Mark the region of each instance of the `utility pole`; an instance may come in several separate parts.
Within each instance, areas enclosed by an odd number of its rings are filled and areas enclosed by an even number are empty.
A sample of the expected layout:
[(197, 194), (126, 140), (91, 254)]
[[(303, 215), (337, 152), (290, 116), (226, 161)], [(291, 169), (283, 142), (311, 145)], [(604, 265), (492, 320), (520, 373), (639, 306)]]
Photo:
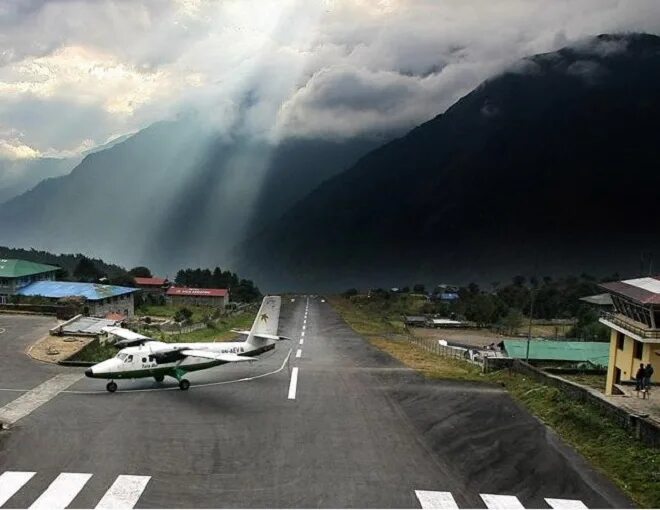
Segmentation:
[(529, 355), (531, 338), (532, 324), (533, 313), (534, 305), (535, 293), (533, 288), (530, 289), (531, 297), (529, 317), (528, 332), (526, 348), (526, 362), (529, 362)]

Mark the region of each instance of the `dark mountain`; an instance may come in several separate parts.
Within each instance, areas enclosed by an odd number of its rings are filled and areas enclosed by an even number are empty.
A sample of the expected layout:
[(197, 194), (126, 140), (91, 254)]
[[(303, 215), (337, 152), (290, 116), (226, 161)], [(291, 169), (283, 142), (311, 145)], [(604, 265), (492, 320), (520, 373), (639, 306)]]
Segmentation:
[(281, 214), (326, 179), (347, 168), (362, 155), (381, 144), (382, 140), (362, 139), (339, 142), (315, 140), (290, 139), (275, 145), (242, 138), (224, 138), (204, 127), (197, 117), (189, 116), (175, 121), (157, 123), (106, 149), (88, 155), (69, 175), (44, 181), (28, 192), (0, 206), (0, 240), (4, 244), (57, 251), (76, 252), (115, 260), (126, 266), (147, 265), (159, 273), (170, 274), (180, 267), (229, 265), (228, 254), (253, 226)]
[(80, 158), (43, 158), (16, 160), (0, 159), (0, 204), (27, 191), (45, 179), (60, 176), (69, 172), (80, 162)]
[(357, 285), (400, 285), (423, 281), (492, 281), (511, 274), (559, 274), (573, 271), (637, 273), (641, 254), (660, 253), (660, 237), (657, 233), (660, 147), (660, 37), (638, 35), (603, 35), (574, 47), (525, 59), (508, 72), (488, 80), (441, 115), (362, 158), (355, 166), (326, 182), (273, 223), (244, 244), (238, 255), (243, 267), (266, 288), (340, 289)]

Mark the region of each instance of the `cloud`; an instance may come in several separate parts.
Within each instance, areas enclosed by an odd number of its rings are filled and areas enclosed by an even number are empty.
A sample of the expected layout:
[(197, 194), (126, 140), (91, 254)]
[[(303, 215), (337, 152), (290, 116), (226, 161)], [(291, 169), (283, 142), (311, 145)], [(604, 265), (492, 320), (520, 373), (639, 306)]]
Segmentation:
[[(337, 138), (412, 127), (438, 114), (485, 79), (509, 67), (527, 55), (552, 51), (600, 33), (635, 31), (659, 33), (660, 17), (656, 0), (501, 0), (493, 3), (476, 0), (138, 0), (3, 0), (0, 4), (0, 117), (25, 134), (21, 144), (38, 152), (71, 150), (89, 139), (99, 144), (111, 134), (134, 131), (148, 124), (190, 109), (201, 110), (210, 123), (223, 130), (266, 136), (323, 136)], [(625, 50), (616, 41), (598, 41), (590, 50), (596, 56)], [(529, 60), (511, 69), (515, 72), (535, 72)], [(592, 77), (585, 67), (573, 71)]]
[(40, 152), (27, 145), (22, 143), (17, 139), (0, 139), (0, 159), (18, 160), (29, 159), (34, 159), (40, 156)]

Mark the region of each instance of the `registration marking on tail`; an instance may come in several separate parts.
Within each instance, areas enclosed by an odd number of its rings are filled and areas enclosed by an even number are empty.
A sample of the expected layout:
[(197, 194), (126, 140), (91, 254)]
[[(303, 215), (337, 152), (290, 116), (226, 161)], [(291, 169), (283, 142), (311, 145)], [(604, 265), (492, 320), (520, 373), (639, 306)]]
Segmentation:
[(28, 472), (8, 471), (0, 475), (0, 507), (5, 503), (29, 481), (35, 474), (35, 472)]
[(297, 384), (298, 374), (298, 367), (294, 367), (292, 370), (290, 384), (289, 388), (288, 399), (294, 400), (296, 397)]
[(135, 506), (144, 490), (151, 477), (147, 476), (119, 475), (113, 484), (104, 495), (95, 508), (98, 509), (131, 509)]
[(40, 508), (47, 509), (64, 509), (69, 505), (91, 477), (93, 474), (85, 473), (61, 473), (29, 508), (32, 509)]

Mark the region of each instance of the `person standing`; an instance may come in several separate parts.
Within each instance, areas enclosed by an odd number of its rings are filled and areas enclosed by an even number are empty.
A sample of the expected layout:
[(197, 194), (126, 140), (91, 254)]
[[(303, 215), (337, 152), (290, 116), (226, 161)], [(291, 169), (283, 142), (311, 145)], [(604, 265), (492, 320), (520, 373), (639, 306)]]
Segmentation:
[(646, 396), (650, 390), (651, 382), (651, 378), (654, 372), (652, 365), (649, 362), (646, 366), (644, 373), (643, 385), (644, 391), (644, 395), (646, 398)]
[(637, 397), (639, 398), (639, 393), (644, 390), (644, 381), (646, 370), (643, 363), (641, 363), (636, 373), (635, 377)]

